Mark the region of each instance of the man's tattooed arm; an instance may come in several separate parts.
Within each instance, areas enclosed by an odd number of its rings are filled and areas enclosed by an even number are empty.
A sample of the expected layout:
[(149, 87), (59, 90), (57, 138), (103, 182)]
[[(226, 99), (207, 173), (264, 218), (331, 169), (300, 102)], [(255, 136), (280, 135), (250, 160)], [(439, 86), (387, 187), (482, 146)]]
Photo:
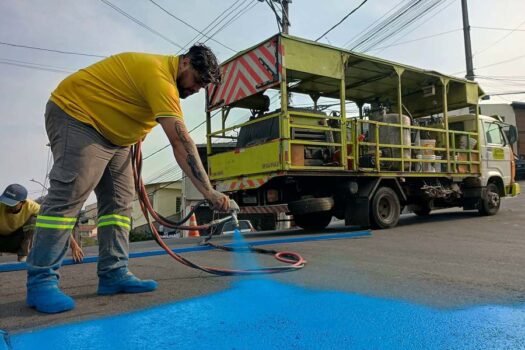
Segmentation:
[(177, 118), (169, 117), (161, 117), (157, 120), (162, 126), (171, 143), (176, 160), (179, 165), (184, 172), (190, 179), (199, 192), (210, 202), (214, 209), (227, 211), (229, 206), (229, 200), (227, 196), (213, 189), (207, 174), (203, 166), (194, 142), (190, 137), (186, 127), (183, 121)]
[(192, 173), (196, 179), (203, 183), (209, 183), (209, 181), (204, 170), (203, 166), (197, 151), (195, 145), (191, 139), (189, 139), (187, 131), (184, 124), (180, 123), (175, 123), (175, 130), (184, 149), (187, 153), (186, 161), (190, 168)]

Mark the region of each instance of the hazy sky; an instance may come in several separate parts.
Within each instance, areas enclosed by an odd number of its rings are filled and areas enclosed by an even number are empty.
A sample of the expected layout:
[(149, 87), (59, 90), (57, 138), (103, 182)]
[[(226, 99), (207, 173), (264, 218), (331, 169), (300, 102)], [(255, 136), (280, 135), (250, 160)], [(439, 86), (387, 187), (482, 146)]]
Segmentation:
[[(113, 4), (164, 36), (166, 40), (145, 29), (101, 1), (95, 0), (1, 0), (0, 5), (0, 42), (5, 43), (105, 56), (124, 51), (136, 51), (173, 54), (194, 38), (197, 32), (168, 15), (148, 0), (108, 0)], [(39, 185), (28, 180), (32, 178), (44, 183), (48, 160), (47, 138), (44, 127), (44, 108), (51, 92), (61, 80), (71, 72), (96, 62), (101, 58), (62, 54), (29, 49), (0, 44), (0, 191), (11, 183), (20, 183), (28, 188), (31, 197), (37, 197), (42, 189)], [(525, 0), (469, 0), (469, 13), (476, 74), (487, 77), (478, 80), (486, 92), (493, 93), (525, 90)], [(379, 46), (396, 45), (366, 53), (419, 67), (463, 76), (465, 68), (460, 0), (446, 0), (429, 16), (421, 19), (403, 33)], [(277, 33), (277, 26), (272, 12), (266, 3), (253, 0), (206, 0), (180, 1), (154, 0), (181, 19), (201, 30), (222, 12), (235, 3), (231, 10), (245, 8), (249, 10), (217, 34), (214, 39), (235, 50), (243, 50)], [(294, 0), (290, 6), (291, 34), (310, 39), (315, 39), (363, 1), (335, 0)], [(321, 41), (336, 46), (342, 46), (400, 2), (400, 0), (370, 0)], [(188, 129), (192, 128), (204, 121), (204, 94), (200, 93), (182, 102)], [(171, 150), (167, 149), (145, 161), (145, 177), (152, 177), (175, 162)], [(144, 154), (148, 155), (169, 142), (158, 126), (148, 137), (144, 146)], [(212, 47), (221, 61), (233, 55), (232, 51), (210, 40), (207, 44)], [(525, 94), (493, 97), (489, 103), (508, 103), (512, 101), (525, 101)], [(197, 143), (204, 142), (205, 128), (201, 127), (191, 134)], [(28, 66), (46, 69), (38, 70)]]

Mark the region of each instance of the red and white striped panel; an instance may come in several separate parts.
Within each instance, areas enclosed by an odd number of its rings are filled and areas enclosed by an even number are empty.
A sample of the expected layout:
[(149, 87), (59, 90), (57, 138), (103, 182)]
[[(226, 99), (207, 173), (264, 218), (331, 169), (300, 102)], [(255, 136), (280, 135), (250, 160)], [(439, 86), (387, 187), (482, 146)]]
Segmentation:
[(216, 189), (221, 192), (229, 192), (248, 189), (257, 188), (263, 185), (268, 182), (270, 178), (274, 176), (273, 174), (271, 175), (258, 175), (246, 178), (242, 178), (231, 180), (216, 181)]
[(208, 85), (207, 90), (209, 111), (234, 102), (257, 93), (280, 81), (281, 69), (281, 50), (278, 38), (277, 36), (227, 63), (221, 67), (222, 75), (222, 81), (220, 85)]
[(289, 212), (288, 207), (285, 203), (280, 205), (256, 206), (241, 207), (241, 213), (251, 214), (258, 213), (274, 213), (276, 214), (282, 212)]

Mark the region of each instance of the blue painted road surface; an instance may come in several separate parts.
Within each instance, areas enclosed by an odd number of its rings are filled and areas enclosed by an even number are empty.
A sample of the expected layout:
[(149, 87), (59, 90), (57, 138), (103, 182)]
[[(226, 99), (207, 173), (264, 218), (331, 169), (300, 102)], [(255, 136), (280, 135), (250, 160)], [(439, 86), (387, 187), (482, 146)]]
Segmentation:
[(505, 306), (489, 305), (458, 309), (436, 309), (405, 302), (331, 291), (311, 290), (279, 283), (268, 279), (248, 280), (238, 282), (226, 291), (127, 314), (11, 335), (9, 340), (11, 350), (36, 349), (175, 349), (428, 349), (525, 349), (525, 306)]

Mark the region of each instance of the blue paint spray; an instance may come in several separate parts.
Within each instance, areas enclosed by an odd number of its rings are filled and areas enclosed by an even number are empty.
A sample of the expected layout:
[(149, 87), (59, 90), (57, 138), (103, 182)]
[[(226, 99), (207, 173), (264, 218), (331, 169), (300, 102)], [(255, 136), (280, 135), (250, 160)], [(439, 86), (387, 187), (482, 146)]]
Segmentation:
[(235, 228), (233, 238), (234, 247), (239, 249), (234, 252), (234, 264), (235, 268), (240, 270), (249, 269), (255, 269), (259, 268), (258, 260), (257, 262), (256, 257), (257, 254), (250, 253), (249, 251), (246, 251), (249, 246), (238, 228)]
[[(13, 335), (11, 339), (12, 350), (37, 349), (65, 350), (70, 349), (172, 349), (273, 349), (278, 348), (309, 349), (525, 349), (525, 304), (513, 307), (493, 305), (472, 307), (463, 309), (435, 309), (406, 302), (332, 291), (312, 290), (280, 283), (266, 279), (248, 279), (235, 283), (232, 288), (223, 292), (122, 315)], [(258, 267), (253, 254), (235, 252), (237, 268)], [(238, 231), (234, 233), (234, 242), (240, 247), (246, 247), (246, 243)]]
[(133, 313), (13, 335), (11, 339), (12, 350), (37, 349), (65, 350), (70, 349), (205, 349), (273, 349), (277, 348), (308, 349), (523, 349), (525, 345), (525, 305), (515, 307), (491, 305), (459, 309), (436, 309), (400, 301), (331, 291), (316, 291), (265, 280), (243, 280), (229, 290), (203, 297), (165, 305)]

